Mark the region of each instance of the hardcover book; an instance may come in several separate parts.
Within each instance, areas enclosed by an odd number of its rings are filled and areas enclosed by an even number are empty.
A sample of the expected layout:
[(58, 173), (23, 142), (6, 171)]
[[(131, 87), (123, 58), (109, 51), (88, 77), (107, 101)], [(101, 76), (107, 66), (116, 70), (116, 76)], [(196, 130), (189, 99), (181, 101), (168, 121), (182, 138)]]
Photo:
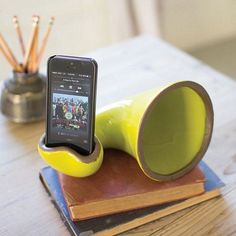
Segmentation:
[(159, 205), (155, 205), (113, 214), (105, 216), (102, 216), (84, 220), (74, 221), (71, 218), (69, 210), (59, 181), (58, 174), (55, 170), (49, 167), (43, 168), (40, 173), (40, 178), (44, 186), (51, 197), (52, 200), (67, 227), (72, 235), (88, 235), (96, 233), (98, 235), (112, 235), (120, 233), (133, 228), (168, 215), (212, 198), (220, 195), (220, 189), (224, 184), (208, 166), (202, 161), (199, 166), (200, 170), (204, 173), (205, 178), (204, 187), (204, 193), (197, 196), (191, 197), (186, 200), (181, 200), (173, 201)]
[(204, 175), (201, 170), (197, 167), (184, 176), (175, 180), (166, 182), (161, 182), (155, 181), (149, 178), (143, 173), (136, 160), (124, 152), (112, 149), (105, 150), (103, 164), (97, 173), (91, 176), (84, 178), (71, 177), (58, 172), (59, 180), (68, 208), (72, 220), (81, 220), (117, 213), (145, 207), (174, 201), (188, 198), (200, 194), (204, 192)]

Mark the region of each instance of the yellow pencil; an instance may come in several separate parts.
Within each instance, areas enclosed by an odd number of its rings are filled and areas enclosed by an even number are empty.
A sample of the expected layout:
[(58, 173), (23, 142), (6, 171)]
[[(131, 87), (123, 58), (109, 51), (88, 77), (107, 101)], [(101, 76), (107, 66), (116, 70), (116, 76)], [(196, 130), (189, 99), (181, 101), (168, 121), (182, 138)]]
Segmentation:
[(0, 45), (0, 50), (5, 57), (6, 59), (13, 68), (15, 67), (15, 64), (13, 60), (12, 62), (12, 60), (7, 53), (3, 50), (1, 46)]
[[(38, 26), (36, 28), (35, 36), (33, 42), (32, 50), (29, 57), (29, 62), (27, 70), (32, 73), (36, 72), (37, 70), (37, 64), (38, 48), (38, 43), (39, 27), (39, 23)], [(33, 20), (34, 22), (34, 18), (33, 16)]]
[(44, 36), (42, 43), (42, 45), (39, 52), (38, 57), (38, 65), (40, 64), (44, 50), (45, 50), (49, 35), (51, 31), (53, 23), (54, 23), (55, 18), (53, 17), (51, 17), (49, 24)]
[(15, 71), (22, 71), (22, 67), (20, 66), (12, 52), (7, 43), (1, 34), (0, 32), (0, 44), (1, 50), (4, 55), (8, 61), (12, 66)]
[(13, 21), (16, 31), (20, 44), (23, 56), (24, 56), (25, 52), (25, 48), (23, 38), (21, 31), (21, 30), (18, 18), (19, 17), (15, 16), (13, 17)]
[(23, 56), (23, 63), (19, 64), (13, 53), (9, 47), (7, 43), (3, 37), (0, 32), (0, 52), (2, 52), (4, 56), (9, 63), (13, 68), (14, 71), (29, 73), (33, 73), (37, 71), (40, 63), (47, 44), (48, 39), (54, 22), (54, 17), (51, 17), (47, 28), (43, 38), (41, 47), (39, 49), (39, 25), (40, 17), (34, 15), (33, 18), (31, 33), (26, 48), (25, 46), (21, 29), (18, 17), (17, 16), (13, 16), (12, 20), (17, 34)]
[(37, 69), (38, 61), (38, 41), (39, 29), (37, 29), (35, 40), (34, 45), (34, 49), (32, 55), (32, 72), (36, 72), (38, 68)]
[(27, 48), (25, 54), (24, 59), (23, 66), (26, 72), (28, 70), (28, 66), (31, 54), (33, 49), (35, 37), (36, 37), (38, 25), (39, 23), (39, 16), (34, 16), (33, 19), (32, 29), (30, 37)]

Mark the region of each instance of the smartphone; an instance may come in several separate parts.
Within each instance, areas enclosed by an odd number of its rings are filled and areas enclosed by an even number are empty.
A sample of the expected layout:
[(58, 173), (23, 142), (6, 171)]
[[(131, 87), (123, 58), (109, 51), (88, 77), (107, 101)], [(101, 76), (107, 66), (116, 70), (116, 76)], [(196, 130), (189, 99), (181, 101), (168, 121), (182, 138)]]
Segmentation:
[(96, 61), (91, 58), (76, 57), (70, 56), (55, 55), (48, 59), (47, 70), (48, 79), (47, 84), (47, 115), (45, 144), (49, 147), (62, 146), (68, 146), (82, 154), (87, 155), (93, 151), (94, 143), (95, 110), (96, 102), (96, 91), (97, 71), (98, 67)]

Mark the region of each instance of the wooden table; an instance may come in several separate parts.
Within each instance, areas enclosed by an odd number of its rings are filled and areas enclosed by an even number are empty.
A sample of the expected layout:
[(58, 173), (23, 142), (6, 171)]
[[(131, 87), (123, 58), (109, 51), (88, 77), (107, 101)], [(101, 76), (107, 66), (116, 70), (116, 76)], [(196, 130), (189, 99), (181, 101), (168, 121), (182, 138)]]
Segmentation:
[[(223, 197), (214, 199), (145, 225), (125, 233), (125, 234), (146, 235), (229, 235), (236, 234), (236, 109), (236, 83), (230, 79), (164, 42), (150, 37), (139, 37), (123, 43), (95, 51), (89, 55), (93, 57), (98, 61), (99, 67), (97, 103), (98, 108), (132, 94), (151, 88), (166, 85), (171, 82), (182, 80), (193, 80), (198, 82), (206, 88), (212, 99), (215, 112), (215, 125), (213, 137), (210, 147), (205, 157), (205, 161), (214, 169), (227, 185), (223, 192)], [(0, 198), (0, 235), (69, 235), (69, 233), (61, 220), (57, 211), (51, 203), (48, 196), (38, 178), (39, 171), (45, 164), (39, 156), (36, 149), (39, 138), (44, 131), (44, 122), (22, 125), (11, 123), (0, 114), (1, 135), (0, 140), (0, 187), (1, 191)]]

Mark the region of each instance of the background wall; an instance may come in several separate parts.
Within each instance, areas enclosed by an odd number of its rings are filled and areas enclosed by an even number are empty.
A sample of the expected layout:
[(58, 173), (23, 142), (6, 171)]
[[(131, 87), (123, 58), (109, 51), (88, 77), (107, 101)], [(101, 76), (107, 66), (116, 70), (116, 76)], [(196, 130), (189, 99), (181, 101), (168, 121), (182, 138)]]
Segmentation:
[[(56, 19), (47, 47), (43, 60), (42, 65), (45, 65), (47, 58), (53, 54), (63, 54), (80, 55), (85, 53), (129, 38), (141, 34), (150, 34), (156, 37), (160, 37), (181, 48), (190, 52), (204, 60), (205, 56), (202, 53), (198, 54), (198, 49), (201, 51), (203, 47), (205, 51), (208, 46), (216, 45), (219, 42), (236, 37), (236, 0), (124, 0), (70, 0), (66, 1), (62, 0), (51, 1), (45, 0), (23, 0), (19, 1), (5, 0), (0, 0), (0, 30), (19, 59), (23, 58), (22, 57), (14, 28), (12, 22), (12, 16), (16, 14), (19, 17), (23, 31), (25, 42), (30, 33), (31, 23), (31, 15), (36, 14), (41, 15), (40, 32), (41, 39), (44, 33), (50, 17), (55, 15)], [(0, 54), (0, 79), (6, 78), (10, 71), (10, 67), (5, 60)]]
[(163, 37), (175, 45), (182, 48), (190, 50), (214, 43), (221, 40), (236, 36), (236, 0), (164, 0), (160, 2), (162, 6), (161, 27)]

